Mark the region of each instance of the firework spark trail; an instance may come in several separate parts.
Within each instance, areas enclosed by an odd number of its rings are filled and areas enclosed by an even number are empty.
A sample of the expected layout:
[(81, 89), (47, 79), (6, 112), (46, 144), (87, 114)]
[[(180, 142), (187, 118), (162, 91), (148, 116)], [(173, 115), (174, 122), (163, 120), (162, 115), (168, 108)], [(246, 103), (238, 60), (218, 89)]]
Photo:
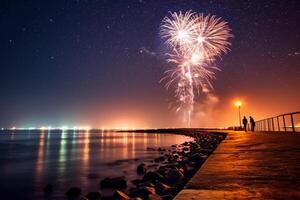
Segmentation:
[(175, 89), (175, 98), (177, 99), (178, 107), (176, 111), (184, 110), (184, 120), (191, 126), (191, 116), (194, 109), (195, 93), (206, 92), (213, 88), (210, 80), (216, 77), (214, 71), (219, 68), (211, 66), (216, 58), (229, 51), (229, 44), (228, 40), (231, 36), (227, 22), (223, 21), (219, 18), (213, 15), (204, 16), (203, 14), (197, 14), (191, 11), (183, 13), (181, 11), (178, 13), (171, 13), (171, 17), (165, 17), (162, 21), (160, 33), (165, 42), (170, 49), (170, 52), (166, 54), (168, 62), (176, 65), (176, 68), (166, 71), (166, 76), (161, 80), (169, 79), (166, 84), (167, 89), (174, 85)]

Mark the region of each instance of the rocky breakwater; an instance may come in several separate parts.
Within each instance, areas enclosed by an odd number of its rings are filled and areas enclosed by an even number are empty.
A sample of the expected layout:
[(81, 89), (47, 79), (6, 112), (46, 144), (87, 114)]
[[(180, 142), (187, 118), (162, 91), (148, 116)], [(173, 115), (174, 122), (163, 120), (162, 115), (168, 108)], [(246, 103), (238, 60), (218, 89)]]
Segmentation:
[(108, 196), (104, 196), (98, 192), (91, 192), (84, 196), (81, 193), (80, 188), (71, 188), (66, 194), (69, 199), (94, 200), (127, 200), (131, 199), (140, 200), (170, 200), (174, 198), (201, 166), (212, 152), (216, 149), (218, 145), (226, 136), (224, 133), (201, 132), (197, 132), (195, 133), (181, 133), (181, 134), (190, 136), (194, 138), (194, 141), (177, 145), (173, 145), (169, 148), (157, 148), (159, 149), (150, 148), (146, 149), (149, 151), (158, 151), (160, 156), (153, 158), (150, 164), (142, 163), (137, 166), (136, 173), (140, 175), (140, 179), (131, 180), (134, 186), (135, 187), (128, 188), (127, 180), (125, 176), (109, 178), (105, 178), (99, 182), (99, 188), (107, 188), (114, 189), (115, 191), (114, 195)]

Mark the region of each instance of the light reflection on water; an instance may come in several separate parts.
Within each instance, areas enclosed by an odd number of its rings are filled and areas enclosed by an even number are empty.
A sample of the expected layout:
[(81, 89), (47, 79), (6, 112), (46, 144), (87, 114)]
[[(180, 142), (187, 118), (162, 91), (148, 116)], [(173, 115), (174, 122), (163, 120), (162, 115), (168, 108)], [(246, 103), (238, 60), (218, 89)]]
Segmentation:
[[(108, 176), (119, 176), (124, 175), (129, 179), (139, 178), (136, 174), (136, 166), (143, 161), (150, 161), (159, 152), (151, 151), (146, 151), (147, 147), (166, 147), (175, 144), (179, 144), (193, 139), (185, 136), (168, 134), (142, 133), (127, 133), (105, 132), (98, 133), (80, 132), (71, 132), (53, 133), (49, 131), (38, 133), (32, 133), (28, 132), (20, 133), (0, 133), (0, 140), (0, 175), (1, 179), (0, 183), (0, 187), (4, 192), (4, 197), (11, 197), (8, 199), (44, 199), (42, 190), (45, 185), (49, 183), (54, 185), (54, 195), (56, 200), (63, 196), (65, 192), (69, 187), (74, 186), (80, 187), (84, 194), (90, 191), (99, 191), (98, 181)], [(88, 174), (93, 174), (95, 178), (88, 178)], [(137, 161), (132, 159), (140, 159)]]

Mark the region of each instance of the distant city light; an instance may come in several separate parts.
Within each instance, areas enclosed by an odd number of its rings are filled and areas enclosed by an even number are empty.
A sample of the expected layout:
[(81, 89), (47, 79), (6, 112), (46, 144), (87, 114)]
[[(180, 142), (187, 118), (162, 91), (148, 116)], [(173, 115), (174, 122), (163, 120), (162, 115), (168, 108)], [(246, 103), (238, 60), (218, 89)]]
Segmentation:
[(38, 129), (43, 131), (48, 129), (47, 128), (47, 127), (43, 126)]

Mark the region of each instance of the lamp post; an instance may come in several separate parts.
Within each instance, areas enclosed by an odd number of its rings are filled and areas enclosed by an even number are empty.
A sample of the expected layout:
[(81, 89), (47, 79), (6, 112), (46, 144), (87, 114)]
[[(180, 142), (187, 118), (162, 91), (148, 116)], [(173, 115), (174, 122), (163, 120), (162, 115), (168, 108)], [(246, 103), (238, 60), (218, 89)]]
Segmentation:
[(240, 127), (242, 127), (241, 124), (241, 111), (240, 113), (242, 103), (240, 102), (242, 101), (236, 101), (235, 104), (238, 108), (239, 114), (238, 112), (239, 116), (239, 123)]

